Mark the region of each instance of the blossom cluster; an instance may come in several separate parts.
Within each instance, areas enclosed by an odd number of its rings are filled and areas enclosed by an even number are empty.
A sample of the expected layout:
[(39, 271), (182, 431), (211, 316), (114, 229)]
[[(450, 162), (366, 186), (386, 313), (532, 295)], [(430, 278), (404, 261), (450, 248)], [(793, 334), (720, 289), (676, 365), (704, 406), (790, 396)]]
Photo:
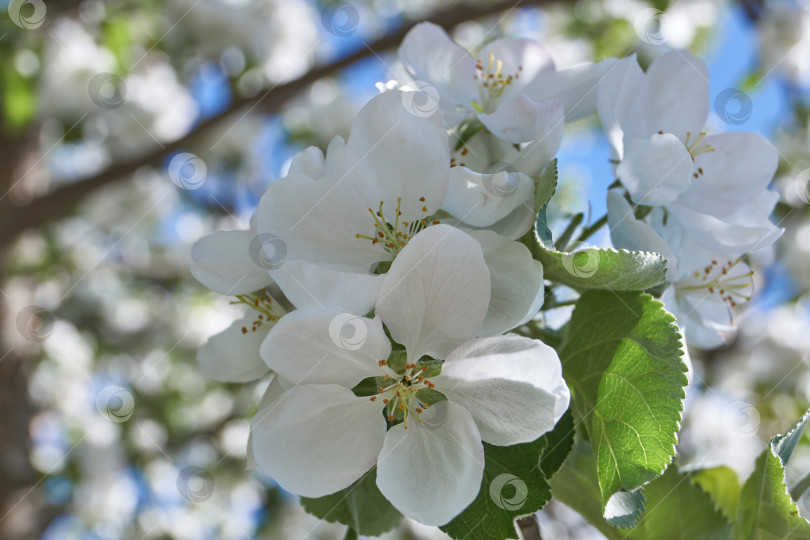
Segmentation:
[(208, 288), (247, 306), (246, 316), (209, 340), (197, 356), (203, 373), (219, 381), (246, 382), (274, 373), (252, 423), (249, 461), (290, 492), (312, 499), (339, 492), (376, 468), (376, 486), (400, 513), (428, 525), (447, 525), (477, 497), (485, 466), (484, 445), (509, 446), (534, 441), (552, 429), (569, 407), (570, 394), (556, 349), (515, 329), (544, 325), (538, 318), (549, 287), (555, 286), (532, 250), (544, 173), (560, 146), (565, 124), (596, 112), (613, 149), (617, 181), (607, 194), (607, 221), (615, 248), (660, 253), (667, 261), (666, 286), (653, 291), (676, 316), (687, 340), (701, 347), (718, 347), (731, 324), (731, 310), (751, 297), (752, 271), (741, 258), (774, 242), (782, 232), (768, 220), (777, 197), (766, 189), (778, 165), (775, 148), (755, 133), (708, 133), (709, 88), (705, 65), (686, 51), (665, 52), (643, 72), (635, 57), (609, 59), (557, 71), (549, 51), (531, 39), (497, 39), (471, 55), (432, 23), (414, 26), (399, 48), (399, 57), (413, 80), (391, 81), (356, 115), (348, 141), (336, 136), (325, 151), (310, 146), (292, 159), (287, 175), (268, 186), (247, 230), (217, 232), (198, 241), (192, 249), (191, 273)]

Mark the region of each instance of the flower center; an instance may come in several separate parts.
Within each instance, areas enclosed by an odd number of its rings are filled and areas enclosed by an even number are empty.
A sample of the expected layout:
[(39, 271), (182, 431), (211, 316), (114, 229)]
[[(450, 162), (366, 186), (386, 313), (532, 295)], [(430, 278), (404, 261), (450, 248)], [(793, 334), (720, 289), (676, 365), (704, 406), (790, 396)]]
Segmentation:
[(752, 298), (747, 293), (751, 291), (753, 271), (744, 271), (747, 267), (743, 265), (733, 272), (742, 259), (733, 260), (721, 265), (717, 260), (712, 260), (710, 265), (705, 266), (703, 271), (695, 271), (691, 279), (685, 285), (678, 287), (681, 291), (701, 291), (706, 290), (708, 294), (718, 296), (720, 301), (728, 303), (730, 307), (736, 307), (739, 302), (747, 302)]
[(370, 397), (370, 401), (382, 400), (386, 407), (386, 414), (388, 421), (394, 421), (397, 415), (402, 415), (404, 429), (407, 429), (408, 416), (413, 416), (418, 423), (422, 423), (421, 414), (430, 407), (418, 395), (421, 390), (436, 388), (434, 384), (423, 376), (424, 372), (428, 370), (428, 366), (421, 366), (417, 364), (406, 364), (404, 374), (391, 376), (392, 369), (388, 368), (386, 360), (381, 360), (378, 365), (385, 370), (384, 381), (396, 381), (386, 386), (378, 386), (378, 395)]
[(503, 61), (494, 59), (494, 54), (490, 52), (486, 66), (486, 71), (484, 68), (484, 63), (481, 59), (477, 59), (475, 79), (478, 84), (480, 101), (472, 101), (471, 104), (474, 109), (480, 113), (490, 113), (494, 112), (497, 101), (501, 96), (509, 85), (511, 85), (513, 80), (519, 79), (523, 67), (519, 65), (516, 73), (507, 75), (503, 71)]
[(260, 291), (236, 296), (237, 300), (229, 303), (234, 304), (245, 304), (258, 313), (257, 317), (253, 322), (250, 330), (246, 327), (242, 327), (242, 334), (247, 334), (249, 331), (254, 332), (261, 328), (265, 324), (277, 321), (285, 312), (281, 307), (274, 303), (272, 298), (265, 288)]
[[(384, 211), (384, 204), (381, 200), (377, 211), (367, 208), (374, 221), (373, 236), (357, 233), (355, 238), (369, 240), (374, 245), (381, 245), (386, 252), (395, 255), (403, 248), (414, 235), (431, 225), (440, 224), (436, 220), (429, 222), (425, 219), (420, 219), (409, 221), (399, 220), (402, 216), (401, 207), (401, 197), (399, 197), (392, 221), (390, 213), (387, 217)], [(425, 197), (420, 197), (418, 201), (422, 204), (421, 211), (426, 215), (428, 211)]]

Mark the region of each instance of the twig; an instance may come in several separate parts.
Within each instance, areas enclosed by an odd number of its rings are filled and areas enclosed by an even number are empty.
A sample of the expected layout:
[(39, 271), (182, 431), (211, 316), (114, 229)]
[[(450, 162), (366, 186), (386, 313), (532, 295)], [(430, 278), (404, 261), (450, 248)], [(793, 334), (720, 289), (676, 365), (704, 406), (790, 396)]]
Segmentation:
[[(0, 205), (0, 248), (6, 246), (21, 233), (65, 216), (88, 195), (100, 188), (130, 175), (141, 167), (160, 164), (168, 155), (188, 147), (193, 140), (217, 127), (236, 112), (250, 107), (259, 108), (265, 113), (278, 111), (284, 103), (318, 80), (333, 75), (351, 64), (398, 45), (407, 33), (418, 21), (413, 21), (363, 47), (351, 54), (326, 65), (314, 68), (298, 79), (269, 89), (253, 97), (235, 99), (230, 106), (218, 114), (199, 123), (196, 128), (184, 136), (131, 159), (113, 165), (91, 177), (58, 188), (24, 206)], [(484, 6), (457, 5), (432, 15), (427, 19), (444, 28), (451, 28), (465, 21), (530, 5), (539, 5), (555, 3), (560, 0), (508, 0)]]

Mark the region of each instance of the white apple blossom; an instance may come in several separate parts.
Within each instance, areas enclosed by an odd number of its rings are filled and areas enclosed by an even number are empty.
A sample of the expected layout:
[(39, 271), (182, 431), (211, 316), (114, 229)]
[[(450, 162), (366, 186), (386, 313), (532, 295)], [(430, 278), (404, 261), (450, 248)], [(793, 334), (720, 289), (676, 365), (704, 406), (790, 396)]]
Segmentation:
[(484, 46), (474, 58), (464, 49), (452, 41), (440, 27), (431, 23), (419, 23), (408, 33), (399, 49), (399, 56), (414, 78), (435, 86), (441, 98), (441, 104), (456, 125), (465, 119), (476, 118), (493, 134), (509, 142), (517, 144), (549, 136), (555, 140), (555, 152), (561, 138), (563, 122), (586, 116), (596, 110), (597, 82), (614, 63), (615, 59), (593, 64), (582, 64), (566, 70), (556, 71), (550, 52), (536, 41), (525, 39), (498, 39)]
[[(483, 441), (496, 445), (510, 445), (531, 441), (552, 429), (568, 406), (569, 394), (555, 350), (541, 342), (517, 336), (475, 338), (487, 314), (491, 295), (489, 271), (479, 244), (463, 232), (443, 224), (423, 231), (404, 247), (383, 279), (372, 319), (334, 310), (305, 309), (288, 314), (273, 328), (262, 345), (262, 355), (269, 366), (297, 386), (263, 401), (252, 424), (252, 448), (255, 462), (284, 488), (305, 497), (319, 497), (344, 489), (377, 465), (377, 487), (402, 513), (425, 524), (440, 525), (448, 522), (473, 501), (480, 487), (484, 465)], [(374, 376), (379, 386), (377, 395), (361, 397), (351, 391), (360, 381)], [(383, 324), (393, 340), (405, 347), (406, 357), (398, 367), (393, 361), (392, 346)], [(440, 375), (426, 377), (425, 357), (443, 360)], [(340, 331), (348, 323), (356, 333), (345, 340)], [(447, 399), (436, 402), (438, 391)]]
[(667, 278), (671, 283), (661, 298), (668, 310), (674, 314), (688, 342), (702, 348), (709, 349), (721, 346), (725, 343), (725, 336), (733, 331), (732, 309), (750, 300), (753, 286), (751, 269), (736, 255), (721, 254), (707, 250), (689, 237), (684, 238), (674, 247), (651, 225), (634, 217), (632, 207), (619, 190), (613, 189), (608, 192), (608, 221), (614, 245), (627, 249), (659, 252), (667, 260), (668, 270)]
[[(416, 116), (403, 105), (403, 92), (394, 89), (372, 99), (359, 113), (347, 143), (338, 137), (332, 141), (325, 155), (313, 146), (294, 157), (287, 176), (271, 184), (261, 200), (257, 215), (258, 236), (280, 241), (285, 249), (284, 261), (270, 269), (270, 274), (296, 307), (331, 306), (364, 315), (372, 309), (383, 279), (381, 273), (416, 235), (445, 221), (459, 222), (437, 214), (457, 173), (449, 165), (448, 137), (440, 115)], [(469, 230), (480, 244), (492, 269), (503, 267), (503, 271), (491, 271), (492, 287), (496, 292), (481, 335), (493, 335), (509, 330), (536, 313), (543, 300), (542, 265), (533, 259), (527, 248), (489, 230)], [(453, 189), (454, 196), (465, 206), (463, 215), (456, 216), (460, 221), (484, 228), (502, 220), (520, 205), (519, 198), (497, 193), (497, 182), (507, 181), (513, 173), (505, 171), (476, 182), (463, 180), (469, 191)], [(533, 186), (527, 190), (533, 197)]]
[[(656, 207), (650, 217), (654, 228), (677, 257), (686, 249), (681, 246), (687, 238), (709, 251), (737, 256), (771, 245), (783, 232), (768, 219), (778, 197), (767, 189), (778, 164), (778, 155), (774, 147), (758, 134), (744, 132), (709, 134), (705, 129), (709, 107), (709, 84), (705, 64), (686, 51), (675, 50), (655, 58), (646, 73), (642, 72), (634, 56), (626, 58), (599, 83), (599, 116), (618, 162), (616, 173), (635, 204)], [(618, 242), (617, 247), (633, 248)]]

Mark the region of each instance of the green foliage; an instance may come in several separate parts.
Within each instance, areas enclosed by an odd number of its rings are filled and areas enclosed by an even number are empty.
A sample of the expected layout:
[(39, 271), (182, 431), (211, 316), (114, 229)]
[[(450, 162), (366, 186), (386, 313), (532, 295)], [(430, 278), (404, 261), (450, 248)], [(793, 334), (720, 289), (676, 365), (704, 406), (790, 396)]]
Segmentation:
[(517, 518), (534, 513), (542, 508), (551, 497), (551, 491), (547, 478), (559, 469), (573, 444), (574, 429), (571, 415), (567, 412), (558, 423), (554, 430), (533, 442), (506, 447), (501, 447), (484, 443), (486, 463), (481, 488), (477, 497), (461, 514), (441, 529), (453, 538), (465, 540), (519, 538), (514, 522)]
[(664, 472), (674, 456), (686, 380), (681, 348), (681, 338), (672, 316), (665, 311), (662, 304), (648, 295), (636, 292), (587, 291), (577, 302), (560, 352), (565, 378), (572, 389), (574, 416), (583, 423), (594, 451), (603, 511), (611, 523), (625, 527), (633, 526), (643, 506), (642, 496), (622, 494), (636, 490)]
[(666, 277), (666, 261), (660, 254), (645, 252), (632, 252), (624, 250), (603, 249), (581, 246), (581, 242), (573, 242), (570, 246), (566, 245), (582, 219), (582, 215), (577, 215), (558, 241), (559, 248), (555, 245), (547, 221), (547, 203), (553, 194), (557, 184), (557, 163), (554, 159), (535, 182), (537, 215), (534, 232), (530, 231), (522, 238), (522, 242), (530, 249), (534, 258), (543, 264), (545, 279), (557, 281), (579, 290), (602, 289), (621, 291), (645, 290), (656, 286), (664, 282)]
[(785, 467), (802, 434), (810, 414), (809, 410), (787, 433), (773, 437), (768, 447), (757, 459), (754, 471), (743, 485), (737, 510), (733, 533), (734, 540), (810, 539), (810, 523), (799, 515), (797, 506), (788, 493), (785, 481)]
[(376, 484), (376, 466), (349, 487), (336, 493), (320, 498), (301, 498), (301, 502), (305, 510), (319, 518), (331, 522), (338, 522), (346, 525), (358, 533), (364, 535), (377, 536), (390, 530), (397, 526), (402, 516), (380, 492)]

